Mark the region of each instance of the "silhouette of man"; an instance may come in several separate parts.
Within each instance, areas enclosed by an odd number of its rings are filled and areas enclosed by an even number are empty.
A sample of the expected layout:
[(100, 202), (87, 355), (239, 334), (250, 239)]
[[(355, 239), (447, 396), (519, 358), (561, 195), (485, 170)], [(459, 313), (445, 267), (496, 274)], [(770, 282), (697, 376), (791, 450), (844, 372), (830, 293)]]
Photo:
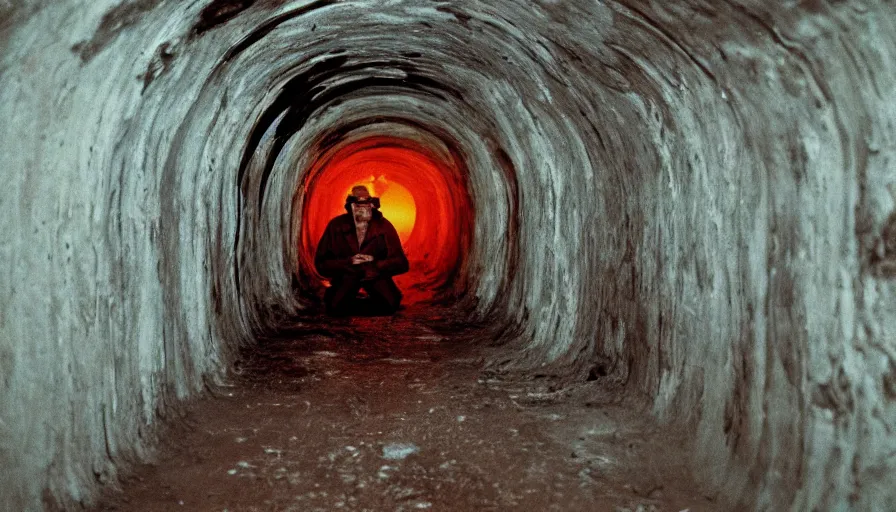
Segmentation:
[[(347, 213), (338, 216), (330, 221), (316, 249), (315, 264), (318, 273), (331, 280), (331, 286), (326, 290), (324, 298), (327, 313), (338, 316), (355, 314), (392, 315), (400, 305), (402, 295), (391, 276), (408, 272), (409, 265), (396, 230), (379, 210), (379, 198), (371, 197), (365, 186), (354, 186), (344, 205)], [(364, 289), (369, 297), (366, 301), (358, 301), (357, 296), (360, 289)]]

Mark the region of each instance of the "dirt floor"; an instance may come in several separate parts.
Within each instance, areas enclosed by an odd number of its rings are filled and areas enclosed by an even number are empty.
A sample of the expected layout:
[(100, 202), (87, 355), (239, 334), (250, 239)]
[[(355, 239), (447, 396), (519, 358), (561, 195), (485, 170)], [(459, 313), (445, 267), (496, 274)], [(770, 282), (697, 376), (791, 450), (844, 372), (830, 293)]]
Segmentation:
[(484, 359), (498, 349), (470, 343), (476, 331), (446, 335), (438, 314), (410, 309), (392, 318), (306, 319), (278, 339), (266, 340), (236, 366), (233, 384), (189, 405), (185, 418), (169, 428), (156, 462), (135, 468), (119, 489), (110, 489), (96, 510), (157, 511), (190, 511), (471, 510), (706, 511), (719, 509), (695, 485), (686, 468), (688, 447), (683, 437), (654, 426), (635, 406), (602, 387), (600, 379), (559, 388), (547, 379), (502, 378), (483, 370)]

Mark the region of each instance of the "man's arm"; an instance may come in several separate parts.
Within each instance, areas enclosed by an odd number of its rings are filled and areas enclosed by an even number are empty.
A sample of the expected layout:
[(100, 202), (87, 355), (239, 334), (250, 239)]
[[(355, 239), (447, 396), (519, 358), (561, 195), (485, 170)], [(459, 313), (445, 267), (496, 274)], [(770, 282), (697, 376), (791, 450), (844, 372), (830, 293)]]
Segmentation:
[(318, 273), (327, 278), (332, 278), (349, 270), (352, 263), (351, 258), (337, 258), (333, 251), (333, 240), (335, 228), (331, 222), (327, 227), (318, 244), (315, 255), (315, 267)]
[(385, 259), (374, 262), (376, 270), (383, 274), (391, 276), (397, 275), (405, 273), (409, 270), (409, 264), (402, 247), (400, 239), (393, 225), (389, 222), (385, 220), (385, 240), (387, 251), (387, 255)]

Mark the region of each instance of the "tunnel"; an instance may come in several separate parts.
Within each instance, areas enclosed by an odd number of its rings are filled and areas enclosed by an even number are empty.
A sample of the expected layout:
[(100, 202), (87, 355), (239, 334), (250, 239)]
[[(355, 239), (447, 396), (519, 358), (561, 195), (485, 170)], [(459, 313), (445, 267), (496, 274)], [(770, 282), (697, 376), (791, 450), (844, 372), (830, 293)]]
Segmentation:
[[(446, 355), (462, 345), (482, 378), (552, 381), (551, 394), (570, 390), (638, 409), (654, 426), (685, 435), (688, 448), (681, 460), (709, 501), (692, 510), (896, 510), (896, 15), (889, 1), (644, 0), (472, 0), (465, 2), (409, 0), (110, 0), (70, 3), (29, 0), (0, 3), (0, 167), (3, 172), (0, 322), (0, 510), (89, 509), (173, 438), (165, 433), (200, 401), (233, 385), (238, 363), (287, 336), (309, 336), (332, 324), (318, 314), (325, 280), (313, 270), (313, 249), (328, 220), (341, 212), (350, 187), (361, 182), (382, 196), (384, 213), (397, 227), (412, 268), (398, 280), (406, 299), (403, 326), (439, 322)], [(602, 417), (600, 407), (568, 406), (569, 416), (591, 423)], [(463, 414), (452, 425), (473, 425), (473, 415)], [(433, 357), (424, 367), (450, 368)], [(547, 418), (559, 433), (566, 420)], [(483, 472), (475, 490), (491, 485)]]

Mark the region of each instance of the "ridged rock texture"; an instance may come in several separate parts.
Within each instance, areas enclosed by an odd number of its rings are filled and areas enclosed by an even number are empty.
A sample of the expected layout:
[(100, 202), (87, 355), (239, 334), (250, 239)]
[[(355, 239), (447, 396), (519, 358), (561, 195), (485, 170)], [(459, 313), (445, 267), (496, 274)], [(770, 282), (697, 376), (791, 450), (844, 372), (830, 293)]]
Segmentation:
[(302, 240), (304, 203), (323, 158), (372, 137), (385, 137), (426, 154), (444, 173), (429, 184), (446, 187), (443, 211), (453, 215), (455, 252), (442, 256), (427, 275), (440, 300), (457, 302), (471, 320), (501, 325), (517, 370), (546, 366), (573, 378), (597, 364), (632, 393), (648, 396), (659, 421), (691, 427), (696, 440), (695, 472), (736, 510), (896, 510), (896, 18), (891, 1), (517, 0), (464, 1), (102, 0), (59, 2), (27, 0), (0, 3), (0, 199), (0, 510), (28, 510), (92, 502), (101, 483), (115, 479), (117, 468), (151, 454), (158, 421), (175, 414), (181, 401), (224, 377), (235, 350), (306, 306), (315, 281)]

